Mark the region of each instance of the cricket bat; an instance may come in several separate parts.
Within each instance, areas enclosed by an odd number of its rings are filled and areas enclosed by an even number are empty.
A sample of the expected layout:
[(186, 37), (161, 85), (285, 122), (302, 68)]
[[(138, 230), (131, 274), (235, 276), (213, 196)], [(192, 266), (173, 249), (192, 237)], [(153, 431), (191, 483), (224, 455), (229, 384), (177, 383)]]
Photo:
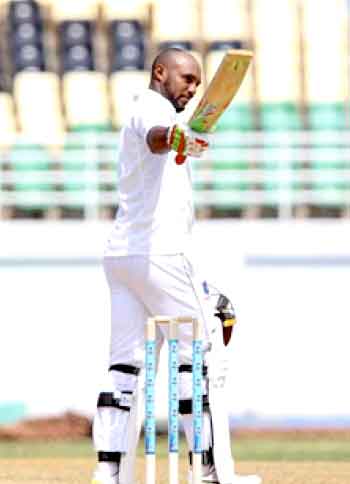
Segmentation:
[[(229, 50), (226, 53), (214, 76), (208, 86), (203, 96), (191, 117), (188, 123), (189, 127), (194, 131), (200, 133), (207, 133), (213, 131), (216, 123), (219, 118), (230, 104), (238, 90), (245, 76), (253, 56), (252, 51), (242, 50)], [(182, 155), (177, 155), (175, 163), (180, 164), (184, 162), (186, 157)]]

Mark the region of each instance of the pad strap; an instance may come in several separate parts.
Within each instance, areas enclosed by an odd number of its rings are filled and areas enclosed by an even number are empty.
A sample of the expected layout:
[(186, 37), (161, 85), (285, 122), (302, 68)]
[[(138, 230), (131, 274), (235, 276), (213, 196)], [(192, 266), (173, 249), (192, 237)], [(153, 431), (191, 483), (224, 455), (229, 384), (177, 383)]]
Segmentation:
[(122, 454), (119, 452), (103, 451), (99, 451), (98, 454), (98, 462), (108, 462), (120, 464)]
[(132, 391), (125, 391), (121, 393), (119, 398), (116, 398), (114, 393), (108, 392), (101, 392), (98, 399), (97, 407), (111, 407), (116, 408), (127, 411), (130, 411), (131, 406), (132, 402)]
[[(192, 414), (192, 399), (185, 399), (183, 400), (179, 400), (179, 411), (180, 415), (187, 415)], [(207, 395), (203, 395), (203, 411), (209, 411), (209, 402), (208, 397)]]
[[(188, 372), (188, 373), (192, 373), (192, 365), (188, 364), (183, 364), (179, 365), (179, 370), (178, 368), (179, 373)], [(208, 372), (208, 367), (203, 365), (202, 369), (202, 373), (203, 377), (206, 377)]]
[(116, 364), (109, 367), (109, 371), (118, 371), (122, 373), (129, 374), (133, 375), (138, 376), (140, 372), (140, 368), (135, 367), (135, 366), (124, 364)]
[[(214, 464), (214, 460), (212, 448), (210, 446), (209, 450), (203, 450), (202, 453), (202, 465), (209, 465), (213, 466)], [(190, 451), (189, 454), (189, 460), (191, 466), (192, 464), (192, 451)]]

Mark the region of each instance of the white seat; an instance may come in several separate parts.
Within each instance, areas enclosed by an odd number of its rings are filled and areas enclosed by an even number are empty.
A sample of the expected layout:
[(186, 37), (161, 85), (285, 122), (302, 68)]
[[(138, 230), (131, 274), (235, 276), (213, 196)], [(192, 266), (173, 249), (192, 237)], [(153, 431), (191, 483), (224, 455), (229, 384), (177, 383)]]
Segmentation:
[(64, 126), (60, 95), (60, 84), (58, 74), (47, 72), (21, 72), (16, 75), (14, 79), (14, 97), (16, 105), (19, 125), (21, 131), (30, 135), (38, 136), (49, 144), (53, 138), (61, 136), (64, 130)]
[(264, 48), (268, 49), (276, 44), (291, 45), (295, 45), (298, 41), (300, 33), (299, 28), (299, 20), (297, 4), (296, 0), (254, 0), (252, 7), (252, 17), (256, 48), (259, 49)]
[(70, 20), (81, 20), (94, 21), (98, 18), (99, 0), (61, 0), (52, 2), (52, 14), (54, 19), (59, 22)]
[(305, 65), (305, 94), (307, 102), (341, 102), (348, 101), (349, 97), (348, 41), (348, 8), (346, 0), (335, 0), (331, 2), (324, 0), (304, 0), (302, 4), (303, 12), (303, 38)]
[(196, 0), (177, 0), (175, 4), (165, 0), (157, 0), (154, 4), (152, 26), (153, 24), (152, 36), (155, 42), (176, 41), (195, 41), (199, 39), (200, 26)]
[(248, 17), (248, 0), (219, 0), (202, 0), (202, 25), (203, 39), (208, 42), (218, 41), (239, 40), (248, 40), (250, 37)]
[(255, 65), (257, 98), (261, 103), (288, 102), (299, 103), (301, 100), (300, 58), (298, 54), (294, 49), (286, 50), (285, 46), (279, 46), (278, 42), (272, 52), (258, 51), (256, 53)]
[(100, 72), (69, 72), (64, 75), (62, 80), (63, 84), (63, 95), (67, 124), (69, 128), (77, 128), (87, 126), (92, 126), (104, 128), (108, 127), (110, 123), (109, 101), (108, 94), (108, 83), (106, 75)]
[(302, 27), (305, 47), (308, 48), (308, 44), (312, 43), (320, 49), (320, 47), (333, 45), (335, 47), (339, 48), (343, 51), (348, 42), (348, 21), (349, 9), (347, 0), (333, 0), (330, 2), (327, 0), (304, 0), (301, 2), (303, 23)]
[(344, 55), (340, 55), (339, 51), (334, 50), (330, 53), (324, 53), (323, 50), (321, 56), (319, 50), (308, 50), (305, 54), (305, 97), (308, 103), (319, 102), (348, 102), (349, 98), (349, 77), (348, 58)]
[[(257, 98), (262, 103), (299, 102), (301, 97), (301, 89), (300, 74), (301, 70), (300, 59), (300, 35), (297, 3), (293, 0), (280, 0), (276, 2), (272, 0), (255, 0), (253, 7), (253, 21), (256, 45), (254, 58), (256, 77)], [(273, 25), (271, 21), (273, 15)]]
[(102, 10), (104, 18), (109, 21), (116, 20), (138, 20), (143, 22), (148, 20), (150, 4), (150, 2), (146, 0), (129, 0), (125, 1), (107, 0), (101, 0)]

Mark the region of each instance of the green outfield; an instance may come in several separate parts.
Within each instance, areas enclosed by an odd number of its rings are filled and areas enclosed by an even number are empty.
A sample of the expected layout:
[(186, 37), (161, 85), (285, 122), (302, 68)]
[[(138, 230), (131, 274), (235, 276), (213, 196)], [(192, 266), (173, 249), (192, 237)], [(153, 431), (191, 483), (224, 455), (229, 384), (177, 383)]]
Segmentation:
[[(237, 461), (336, 461), (350, 462), (350, 440), (330, 436), (321, 438), (290, 438), (286, 437), (252, 438), (237, 438), (233, 443), (232, 449)], [(93, 458), (94, 454), (90, 440), (77, 441), (39, 442), (0, 442), (0, 459), (24, 459), (57, 458)], [(167, 456), (167, 445), (166, 436), (157, 439), (157, 452), (160, 459)], [(181, 440), (181, 454), (186, 455), (185, 441)], [(137, 454), (142, 458), (143, 446), (141, 442)]]
[[(329, 437), (317, 438), (244, 438), (238, 439), (233, 445), (238, 473), (259, 473), (264, 479), (264, 484), (350, 484), (350, 440), (329, 435)], [(51, 483), (80, 484), (88, 484), (96, 460), (89, 440), (82, 440), (71, 442), (0, 442), (0, 484), (47, 484)], [(165, 438), (158, 438), (158, 484), (167, 484), (167, 446)], [(181, 450), (180, 469), (182, 478), (181, 482), (185, 482), (187, 462), (185, 445), (182, 441)], [(137, 464), (138, 479), (142, 482), (144, 465), (142, 455), (144, 446), (140, 445)]]

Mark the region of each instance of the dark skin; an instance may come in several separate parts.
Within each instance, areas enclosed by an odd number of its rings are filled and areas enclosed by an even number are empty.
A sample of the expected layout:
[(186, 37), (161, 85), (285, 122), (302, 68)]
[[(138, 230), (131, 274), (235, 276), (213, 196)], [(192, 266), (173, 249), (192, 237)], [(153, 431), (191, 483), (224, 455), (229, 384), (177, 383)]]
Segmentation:
[[(201, 70), (199, 65), (193, 56), (185, 52), (173, 52), (163, 56), (155, 66), (152, 73), (150, 88), (159, 93), (171, 102), (177, 112), (182, 112), (189, 101), (195, 94), (198, 86), (201, 82)], [(162, 154), (170, 151), (167, 144), (167, 135), (168, 127), (156, 126), (151, 129), (147, 135), (147, 142), (152, 153), (158, 154)]]

